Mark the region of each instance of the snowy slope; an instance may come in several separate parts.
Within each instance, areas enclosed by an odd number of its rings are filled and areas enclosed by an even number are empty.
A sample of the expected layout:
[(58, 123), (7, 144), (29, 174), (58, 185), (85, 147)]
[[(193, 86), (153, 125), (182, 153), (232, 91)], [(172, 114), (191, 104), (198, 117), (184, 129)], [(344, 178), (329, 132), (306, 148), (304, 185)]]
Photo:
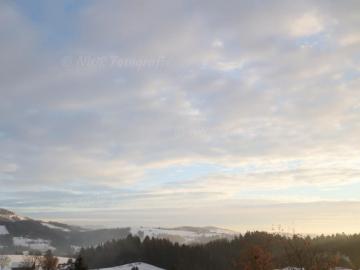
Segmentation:
[(133, 263), (120, 266), (108, 268), (102, 268), (98, 270), (131, 270), (135, 267), (139, 268), (137, 269), (140, 270), (166, 270), (162, 268), (159, 268), (155, 266), (141, 262), (137, 262)]
[(49, 249), (53, 250), (57, 254), (71, 254), (82, 247), (85, 246), (97, 245), (101, 243), (115, 239), (121, 239), (126, 237), (129, 233), (129, 228), (109, 229), (89, 230), (76, 226), (69, 225), (54, 221), (37, 220), (20, 216), (11, 211), (0, 208), (0, 253), (5, 251), (11, 253), (35, 250), (43, 252)]
[(0, 235), (5, 235), (9, 234), (7, 229), (6, 226), (2, 225), (0, 225)]

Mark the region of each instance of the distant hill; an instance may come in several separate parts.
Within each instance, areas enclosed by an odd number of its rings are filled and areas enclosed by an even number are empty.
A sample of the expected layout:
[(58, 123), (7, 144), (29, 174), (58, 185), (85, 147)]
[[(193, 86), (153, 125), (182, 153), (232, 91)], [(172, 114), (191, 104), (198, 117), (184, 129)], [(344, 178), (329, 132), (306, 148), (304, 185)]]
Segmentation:
[(187, 226), (174, 228), (136, 227), (101, 229), (86, 229), (78, 226), (74, 226), (56, 222), (47, 222), (26, 217), (21, 216), (11, 211), (0, 208), (0, 252), (9, 254), (20, 253), (24, 251), (45, 251), (49, 249), (53, 250), (58, 255), (70, 255), (76, 253), (82, 247), (86, 247), (95, 246), (114, 239), (122, 239), (131, 234), (137, 236), (144, 240), (145, 236), (164, 239), (182, 244), (207, 243), (213, 240), (220, 239), (233, 239), (237, 233), (232, 231), (213, 227), (191, 227)]
[(139, 236), (141, 240), (145, 238), (145, 237), (166, 239), (174, 243), (176, 242), (180, 244), (202, 244), (207, 243), (214, 240), (223, 239), (232, 239), (239, 233), (229, 230), (227, 230), (215, 227), (196, 227), (185, 226), (181, 227), (169, 228), (157, 227), (131, 227), (131, 234), (135, 236)]

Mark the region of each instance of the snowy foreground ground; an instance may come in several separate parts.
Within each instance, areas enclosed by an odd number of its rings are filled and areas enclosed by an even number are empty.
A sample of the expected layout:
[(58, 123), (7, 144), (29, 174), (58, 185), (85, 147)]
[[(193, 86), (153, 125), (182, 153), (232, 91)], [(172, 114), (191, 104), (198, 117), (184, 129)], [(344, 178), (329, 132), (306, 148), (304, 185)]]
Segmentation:
[[(140, 262), (135, 262), (128, 264), (114, 267), (106, 268), (92, 269), (95, 270), (131, 270), (136, 267), (137, 267), (138, 270), (166, 270), (146, 263)], [(19, 255), (5, 255), (10, 258), (11, 262), (8, 266), (0, 270), (11, 270), (11, 267), (17, 267), (21, 266), (22, 263), (26, 257), (27, 256)], [(277, 270), (302, 270), (304, 269), (293, 267), (285, 267), (287, 268), (279, 269), (274, 269)], [(59, 263), (62, 264), (67, 262), (69, 258), (65, 257), (58, 257), (59, 259)], [(339, 267), (337, 267), (333, 270), (352, 270), (350, 269)]]
[[(166, 270), (161, 268), (160, 268), (144, 263), (140, 262), (137, 262), (133, 263), (109, 268), (105, 268), (97, 269), (95, 270), (130, 270), (134, 267), (138, 267), (138, 270)], [(26, 257), (27, 256), (19, 255), (7, 255), (10, 259), (11, 260), (10, 264), (6, 267), (1, 270), (11, 270), (12, 267), (17, 267), (21, 266), (21, 265)], [(62, 264), (67, 262), (69, 258), (65, 257), (58, 257), (59, 259), (59, 263)]]
[(130, 270), (137, 266), (138, 270), (166, 270), (161, 268), (159, 268), (145, 263), (139, 262), (135, 262), (137, 263), (133, 263), (120, 266), (108, 268), (102, 268), (97, 270)]

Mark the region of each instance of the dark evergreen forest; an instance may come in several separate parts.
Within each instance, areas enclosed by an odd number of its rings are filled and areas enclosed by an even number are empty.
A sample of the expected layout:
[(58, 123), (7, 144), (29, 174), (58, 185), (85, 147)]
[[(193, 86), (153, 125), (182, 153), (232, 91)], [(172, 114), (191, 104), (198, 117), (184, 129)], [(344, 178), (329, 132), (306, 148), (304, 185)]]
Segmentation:
[(98, 246), (81, 250), (80, 255), (90, 269), (109, 267), (140, 261), (155, 265), (170, 270), (243, 270), (259, 269), (263, 270), (281, 268), (288, 266), (302, 267), (313, 270), (325, 270), (340, 266), (353, 269), (359, 269), (360, 263), (360, 234), (350, 235), (340, 234), (329, 236), (319, 236), (315, 238), (297, 236), (287, 237), (280, 235), (263, 232), (249, 232), (230, 240), (219, 240), (201, 245), (181, 245), (172, 243), (166, 240), (145, 238), (142, 242), (138, 237), (129, 236), (125, 239), (110, 241)]

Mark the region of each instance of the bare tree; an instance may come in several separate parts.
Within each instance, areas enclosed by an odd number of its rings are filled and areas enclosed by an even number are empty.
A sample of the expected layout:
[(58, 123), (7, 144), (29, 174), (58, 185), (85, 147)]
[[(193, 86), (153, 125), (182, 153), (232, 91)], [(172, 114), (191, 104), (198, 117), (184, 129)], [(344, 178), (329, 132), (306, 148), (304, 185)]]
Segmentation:
[(41, 267), (44, 270), (56, 270), (59, 262), (58, 258), (53, 255), (51, 251), (52, 250), (48, 250), (45, 255), (44, 255), (42, 260)]
[(40, 255), (27, 255), (23, 257), (23, 260), (21, 264), (24, 267), (34, 269), (39, 269), (42, 264), (43, 257)]
[(339, 261), (339, 256), (331, 254), (327, 252), (322, 251), (314, 246), (311, 241), (312, 240), (308, 237), (305, 238), (295, 235), (291, 239), (287, 239), (284, 246), (285, 255), (290, 266), (298, 267), (302, 269), (311, 270), (327, 270), (332, 269), (336, 267)]
[(2, 270), (6, 268), (10, 265), (11, 261), (10, 257), (9, 256), (1, 255), (0, 256), (0, 270)]

